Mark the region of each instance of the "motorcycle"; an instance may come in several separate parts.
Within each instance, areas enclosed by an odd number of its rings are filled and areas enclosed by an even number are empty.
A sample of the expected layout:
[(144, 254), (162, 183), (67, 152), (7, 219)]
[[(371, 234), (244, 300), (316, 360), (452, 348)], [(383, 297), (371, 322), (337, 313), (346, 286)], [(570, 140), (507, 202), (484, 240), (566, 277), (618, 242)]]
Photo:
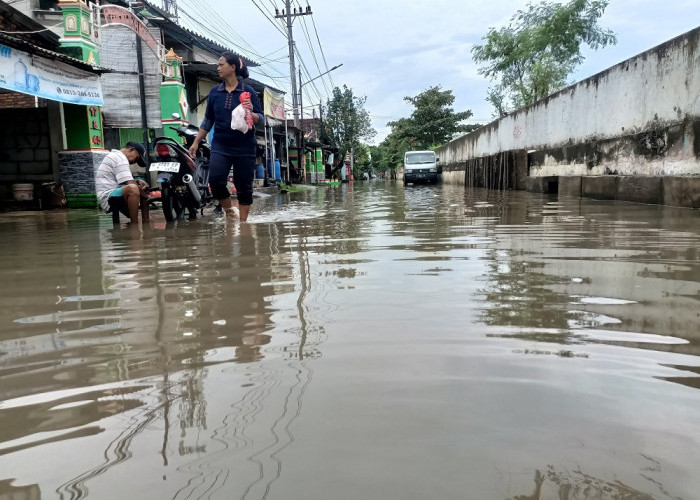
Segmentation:
[(169, 127), (185, 140), (185, 147), (175, 139), (168, 137), (157, 137), (154, 142), (154, 148), (157, 161), (150, 164), (149, 170), (157, 173), (157, 179), (161, 186), (161, 194), (160, 199), (165, 219), (169, 222), (184, 219), (186, 212), (190, 219), (195, 219), (199, 210), (201, 215), (204, 209), (213, 199), (208, 185), (209, 179), (209, 163), (211, 148), (206, 139), (200, 142), (195, 158), (190, 157), (189, 150), (199, 130), (195, 125)]

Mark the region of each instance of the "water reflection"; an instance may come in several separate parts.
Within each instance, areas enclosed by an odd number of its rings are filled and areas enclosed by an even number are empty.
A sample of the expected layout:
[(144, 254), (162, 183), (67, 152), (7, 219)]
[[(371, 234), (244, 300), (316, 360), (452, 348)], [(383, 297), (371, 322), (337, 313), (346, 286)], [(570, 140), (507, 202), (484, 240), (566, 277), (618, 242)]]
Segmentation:
[[(311, 293), (309, 255), (304, 249), (303, 237), (286, 236), (290, 242), (283, 244), (282, 233), (274, 231), (274, 238), (270, 239), (273, 248), (297, 246), (296, 261), (289, 269), (294, 269), (292, 277), (280, 271), (280, 261), (273, 267), (277, 269), (272, 285), (286, 291), (294, 287), (289, 283), (299, 283), (295, 304), (297, 316), (285, 332), (295, 339), (279, 347), (282, 378), (266, 371), (250, 368), (247, 381), (239, 398), (224, 408), (221, 424), (212, 429), (216, 447), (204, 455), (200, 449), (197, 458), (180, 466), (178, 470), (192, 478), (172, 496), (176, 499), (203, 498), (220, 493), (223, 498), (264, 498), (282, 473), (282, 462), (278, 455), (295, 441), (290, 428), (301, 412), (304, 394), (314, 373), (307, 361), (321, 356), (319, 348), (324, 336), (324, 328), (307, 318), (310, 306), (308, 298)], [(248, 474), (235, 474), (246, 479), (232, 485), (228, 475), (240, 468), (246, 469)], [(261, 420), (265, 431), (261, 434), (259, 429)], [(279, 386), (285, 388), (280, 395)]]
[(250, 224), (228, 224), (213, 217), (171, 225), (156, 217), (145, 230), (111, 226), (110, 221), (84, 211), (1, 216), (0, 267), (0, 300), (0, 493), (65, 498), (357, 498), (458, 498), (468, 491), (478, 498), (689, 498), (700, 486), (691, 466), (700, 460), (698, 339), (700, 283), (697, 213), (673, 209), (435, 186), (370, 182), (306, 190), (257, 200)]
[[(618, 480), (604, 480), (589, 475), (580, 470), (565, 470), (549, 465), (544, 474), (538, 469), (534, 474), (534, 487), (531, 494), (517, 495), (507, 500), (539, 500), (543, 498), (556, 498), (560, 500), (592, 499), (601, 500), (617, 500), (621, 499), (634, 500), (653, 500), (655, 497), (635, 489)], [(653, 481), (648, 472), (658, 470), (658, 464), (649, 459), (653, 467), (646, 470), (643, 475), (653, 482)], [(666, 491), (662, 491), (662, 496), (656, 498), (670, 498)]]
[[(10, 317), (13, 325), (0, 336), (0, 386), (5, 402), (0, 405), (0, 441), (4, 442), (0, 454), (9, 454), (59, 441), (103, 433), (105, 429), (93, 424), (127, 414), (126, 428), (110, 438), (104, 450), (105, 460), (57, 487), (60, 498), (82, 498), (88, 494), (86, 483), (131, 457), (132, 440), (158, 421), (162, 422), (161, 462), (167, 467), (175, 441), (178, 456), (198, 456), (207, 451), (206, 442), (199, 442), (198, 435), (209, 426), (205, 390), (209, 366), (230, 363), (251, 363), (263, 359), (262, 347), (270, 343), (269, 331), (273, 326), (271, 296), (295, 292), (294, 256), (284, 250), (286, 235), (274, 226), (226, 225), (215, 219), (204, 220), (199, 226), (171, 226), (156, 220), (143, 231), (127, 227), (84, 226), (65, 213), (18, 220), (16, 247), (8, 254), (21, 258), (23, 248), (38, 246), (64, 265), (61, 272), (50, 271), (46, 262), (39, 261), (37, 273), (11, 263), (4, 273), (21, 271), (27, 278), (18, 282), (12, 299), (5, 301), (4, 318)], [(297, 363), (297, 385), (301, 392), (311, 377), (304, 360), (320, 355), (315, 342), (309, 338), (309, 323), (303, 319), (308, 270), (303, 251), (298, 251), (303, 286), (298, 298), (298, 314), (302, 319), (297, 342), (291, 342), (280, 349), (291, 362)], [(48, 241), (41, 235), (48, 225), (51, 237), (78, 238), (80, 242)], [(253, 389), (247, 389), (240, 403), (245, 408), (247, 399), (265, 399)], [(33, 291), (43, 270), (48, 279)], [(280, 423), (291, 405), (286, 403)], [(258, 239), (257, 231), (270, 232)], [(128, 381), (147, 381), (139, 386)]]
[(0, 500), (13, 500), (17, 499), (28, 500), (41, 500), (41, 492), (39, 486), (35, 484), (24, 486), (15, 486), (12, 484), (12, 480), (4, 480), (0, 482)]
[[(657, 349), (659, 344), (669, 345), (669, 351), (697, 354), (697, 331), (698, 317), (695, 311), (699, 294), (697, 258), (688, 259), (688, 245), (695, 246), (699, 237), (695, 234), (653, 227), (649, 222), (610, 221), (610, 214), (596, 214), (589, 206), (568, 200), (564, 202), (549, 203), (539, 210), (535, 207), (521, 207), (519, 212), (528, 214), (524, 224), (527, 237), (523, 239), (523, 228), (512, 229), (502, 225), (492, 226), (493, 248), (488, 249), (485, 259), (488, 270), (481, 292), (486, 305), (480, 313), (480, 321), (493, 326), (521, 327), (523, 338), (568, 344), (584, 341), (624, 342)], [(635, 207), (615, 205), (610, 207), (614, 218), (627, 216)], [(664, 279), (658, 276), (678, 276), (672, 290), (667, 291)], [(614, 334), (618, 328), (630, 334), (625, 337)], [(585, 329), (596, 329), (597, 334), (586, 335)], [(650, 269), (664, 269), (664, 274), (653, 273)], [(605, 336), (601, 327), (611, 328)], [(482, 225), (483, 219), (472, 223)], [(557, 330), (543, 333), (542, 329)]]

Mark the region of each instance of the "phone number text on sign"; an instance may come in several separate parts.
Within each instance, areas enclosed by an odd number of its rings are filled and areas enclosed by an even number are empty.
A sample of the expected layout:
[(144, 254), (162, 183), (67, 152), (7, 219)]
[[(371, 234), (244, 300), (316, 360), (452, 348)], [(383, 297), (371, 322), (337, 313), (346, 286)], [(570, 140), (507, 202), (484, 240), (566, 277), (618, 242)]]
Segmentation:
[(92, 91), (84, 91), (68, 89), (63, 89), (57, 86), (57, 93), (59, 94), (75, 96), (82, 97), (90, 97), (97, 98), (102, 97), (100, 93)]

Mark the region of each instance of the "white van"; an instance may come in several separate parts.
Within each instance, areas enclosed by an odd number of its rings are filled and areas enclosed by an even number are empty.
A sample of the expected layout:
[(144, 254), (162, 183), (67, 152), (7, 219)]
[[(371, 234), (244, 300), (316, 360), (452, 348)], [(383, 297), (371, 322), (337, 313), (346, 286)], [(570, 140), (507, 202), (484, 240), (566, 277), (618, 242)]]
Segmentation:
[(404, 160), (403, 180), (404, 184), (420, 182), (432, 182), (437, 183), (440, 179), (441, 168), (438, 167), (439, 159), (435, 155), (435, 151), (409, 151), (405, 153)]

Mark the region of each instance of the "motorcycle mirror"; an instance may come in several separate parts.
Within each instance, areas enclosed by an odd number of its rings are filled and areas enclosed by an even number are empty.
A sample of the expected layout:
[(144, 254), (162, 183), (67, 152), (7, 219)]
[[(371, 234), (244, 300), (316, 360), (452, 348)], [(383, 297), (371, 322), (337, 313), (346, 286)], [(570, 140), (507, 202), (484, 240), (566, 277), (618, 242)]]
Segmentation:
[(181, 117), (182, 116), (178, 113), (172, 113), (171, 117), (172, 119), (179, 120)]

